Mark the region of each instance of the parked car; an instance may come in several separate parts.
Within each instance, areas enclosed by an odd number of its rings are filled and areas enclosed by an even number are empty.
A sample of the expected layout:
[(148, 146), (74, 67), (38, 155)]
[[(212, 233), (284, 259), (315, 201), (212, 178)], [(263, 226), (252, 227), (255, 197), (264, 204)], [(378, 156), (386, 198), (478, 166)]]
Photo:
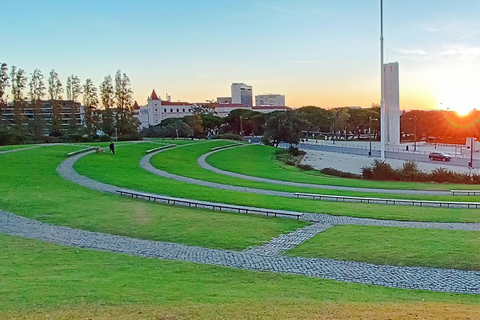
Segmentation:
[(433, 152), (429, 154), (429, 159), (432, 160), (446, 161), (450, 161), (451, 160), (451, 156), (447, 154), (440, 152)]

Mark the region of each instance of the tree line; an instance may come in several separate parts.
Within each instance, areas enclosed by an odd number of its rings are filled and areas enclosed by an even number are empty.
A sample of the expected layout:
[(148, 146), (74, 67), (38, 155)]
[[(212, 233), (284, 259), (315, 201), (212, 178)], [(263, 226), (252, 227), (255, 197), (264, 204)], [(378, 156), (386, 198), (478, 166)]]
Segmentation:
[(401, 130), (406, 140), (412, 140), (416, 138), (418, 141), (422, 140), (434, 143), (464, 144), (467, 137), (480, 137), (480, 111), (474, 109), (468, 114), (463, 116), (454, 111), (446, 110), (413, 110), (403, 113), (400, 119)]
[[(43, 141), (72, 141), (98, 139), (98, 132), (103, 133), (108, 140), (115, 135), (125, 138), (131, 139), (138, 135), (139, 122), (135, 115), (133, 104), (133, 94), (130, 81), (127, 75), (118, 70), (113, 78), (108, 74), (97, 88), (90, 77), (82, 84), (78, 76), (73, 74), (67, 77), (65, 88), (56, 70), (52, 69), (45, 80), (41, 70), (35, 69), (28, 78), (25, 70), (12, 66), (9, 71), (7, 63), (0, 63), (0, 144), (14, 144)], [(84, 107), (84, 117), (80, 123), (80, 102)], [(10, 86), (11, 97), (7, 95)]]
[(215, 104), (197, 105), (193, 111), (193, 115), (178, 119), (178, 118), (165, 119), (158, 125), (147, 128), (142, 131), (142, 135), (146, 137), (192, 137), (203, 138), (211, 136), (222, 136), (227, 134), (240, 136), (263, 135), (264, 143), (272, 145), (277, 145), (281, 142), (296, 144), (303, 138), (307, 139), (314, 136), (326, 136), (332, 139), (338, 139), (346, 137), (349, 139), (356, 139), (364, 137), (366, 133), (371, 133), (374, 138), (378, 137), (379, 121), (370, 121), (379, 118), (379, 107), (374, 105), (370, 108), (363, 109), (343, 108), (325, 109), (313, 106), (308, 106), (287, 111), (278, 111), (267, 114), (252, 110), (238, 109), (233, 110), (227, 117), (222, 118), (215, 115)]

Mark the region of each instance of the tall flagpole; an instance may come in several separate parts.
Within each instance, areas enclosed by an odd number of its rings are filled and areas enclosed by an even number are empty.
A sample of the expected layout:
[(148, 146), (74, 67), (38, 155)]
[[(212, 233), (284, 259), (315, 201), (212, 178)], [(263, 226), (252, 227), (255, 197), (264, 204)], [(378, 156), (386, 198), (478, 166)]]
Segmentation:
[(381, 20), (380, 18), (381, 26), (380, 48), (381, 64), (381, 95), (380, 118), (380, 124), (381, 128), (380, 132), (381, 136), (380, 143), (381, 141), (381, 159), (384, 160), (385, 158), (385, 131), (386, 125), (384, 92), (384, 47), (383, 40), (384, 42), (383, 33), (383, 0), (380, 0), (380, 12)]

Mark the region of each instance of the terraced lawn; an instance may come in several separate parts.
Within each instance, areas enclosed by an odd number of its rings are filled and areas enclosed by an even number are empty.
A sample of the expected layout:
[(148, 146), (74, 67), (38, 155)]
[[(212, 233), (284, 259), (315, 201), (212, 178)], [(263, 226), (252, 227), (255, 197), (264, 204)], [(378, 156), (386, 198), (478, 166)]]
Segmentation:
[[(443, 208), (410, 207), (367, 204), (342, 203), (304, 199), (287, 198), (214, 189), (206, 187), (186, 184), (151, 174), (139, 167), (139, 161), (145, 155), (145, 151), (152, 147), (147, 143), (126, 145), (113, 158), (108, 154), (91, 154), (80, 159), (75, 165), (76, 171), (83, 175), (102, 182), (131, 189), (178, 197), (266, 208), (353, 216), (397, 220), (420, 221), (457, 222), (480, 222), (480, 210), (470, 209), (466, 210)], [(211, 142), (212, 147), (217, 146), (223, 142)]]
[[(236, 319), (261, 319), (284, 318), (319, 319), (331, 319), (333, 315), (341, 318), (358, 314), (363, 315), (362, 319), (386, 319), (384, 312), (388, 312), (389, 319), (400, 319), (407, 309), (412, 316), (435, 314), (453, 319), (466, 319), (480, 312), (480, 295), (465, 295), (389, 288), (344, 283), (328, 280), (298, 276), (256, 272), (174, 261), (167, 261), (68, 247), (4, 235), (0, 235), (0, 253), (2, 286), (0, 286), (0, 319), (56, 319), (60, 318), (125, 319), (204, 319), (213, 318)], [(378, 310), (368, 313), (368, 309)]]
[[(315, 171), (303, 171), (295, 167), (286, 165), (274, 158), (275, 148), (259, 145), (252, 145), (251, 147), (239, 149), (235, 148), (229, 149), (213, 154), (206, 159), (209, 164), (217, 168), (228, 171), (254, 176), (286, 181), (331, 185), (355, 187), (395, 189), (420, 190), (439, 190), (480, 189), (480, 185), (468, 185), (425, 183), (395, 182), (371, 181), (341, 178), (324, 175)], [(233, 162), (228, 160), (230, 159), (237, 159)], [(250, 164), (255, 162), (255, 167)]]
[[(66, 158), (66, 153), (77, 150), (84, 147), (64, 146), (51, 146), (0, 155), (0, 166), (2, 170), (0, 182), (0, 209), (45, 222), (87, 230), (161, 241), (173, 242), (206, 247), (236, 250), (241, 250), (253, 245), (258, 245), (280, 234), (293, 231), (308, 224), (297, 220), (266, 218), (266, 217), (169, 206), (103, 193), (85, 188), (65, 180), (56, 173), (56, 166)], [(102, 161), (122, 159), (122, 148), (152, 148), (153, 144), (142, 143), (140, 144), (128, 144), (120, 148), (118, 154), (103, 153), (100, 157)], [(136, 181), (136, 177), (130, 175), (129, 179)]]
[[(480, 201), (480, 197), (464, 196), (440, 196), (422, 195), (400, 194), (376, 193), (353, 191), (323, 189), (289, 186), (253, 181), (221, 175), (202, 168), (197, 164), (197, 160), (200, 156), (209, 152), (212, 148), (212, 144), (205, 143), (166, 150), (156, 155), (151, 158), (151, 164), (158, 169), (175, 174), (192, 178), (224, 184), (268, 190), (282, 191), (294, 193), (298, 192), (319, 194), (348, 196), (359, 197), (368, 197), (398, 199), (430, 200), (441, 201), (462, 201), (471, 202)], [(249, 147), (241, 147), (239, 148), (232, 148), (247, 151), (252, 149)], [(228, 142), (219, 142), (214, 145), (228, 145)], [(256, 166), (256, 163), (250, 161), (249, 166)], [(218, 153), (228, 152), (223, 150)], [(233, 162), (233, 157), (229, 162)]]
[(321, 233), (302, 244), (287, 252), (288, 255), (296, 256), (368, 262), (383, 265), (422, 266), (440, 268), (449, 268), (467, 270), (480, 270), (480, 232), (443, 230), (424, 230), (407, 228), (362, 226), (345, 225), (336, 226)]

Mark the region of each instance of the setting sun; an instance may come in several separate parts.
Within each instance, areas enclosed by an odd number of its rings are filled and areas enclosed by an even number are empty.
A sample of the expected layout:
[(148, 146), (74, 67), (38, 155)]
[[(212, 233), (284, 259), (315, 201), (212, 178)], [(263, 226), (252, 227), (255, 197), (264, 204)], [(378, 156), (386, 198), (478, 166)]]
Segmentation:
[(461, 82), (457, 82), (451, 81), (450, 83), (442, 85), (440, 91), (438, 95), (440, 108), (455, 111), (460, 115), (466, 115), (474, 109), (478, 109), (480, 101), (480, 96), (478, 92), (474, 87), (472, 83)]

